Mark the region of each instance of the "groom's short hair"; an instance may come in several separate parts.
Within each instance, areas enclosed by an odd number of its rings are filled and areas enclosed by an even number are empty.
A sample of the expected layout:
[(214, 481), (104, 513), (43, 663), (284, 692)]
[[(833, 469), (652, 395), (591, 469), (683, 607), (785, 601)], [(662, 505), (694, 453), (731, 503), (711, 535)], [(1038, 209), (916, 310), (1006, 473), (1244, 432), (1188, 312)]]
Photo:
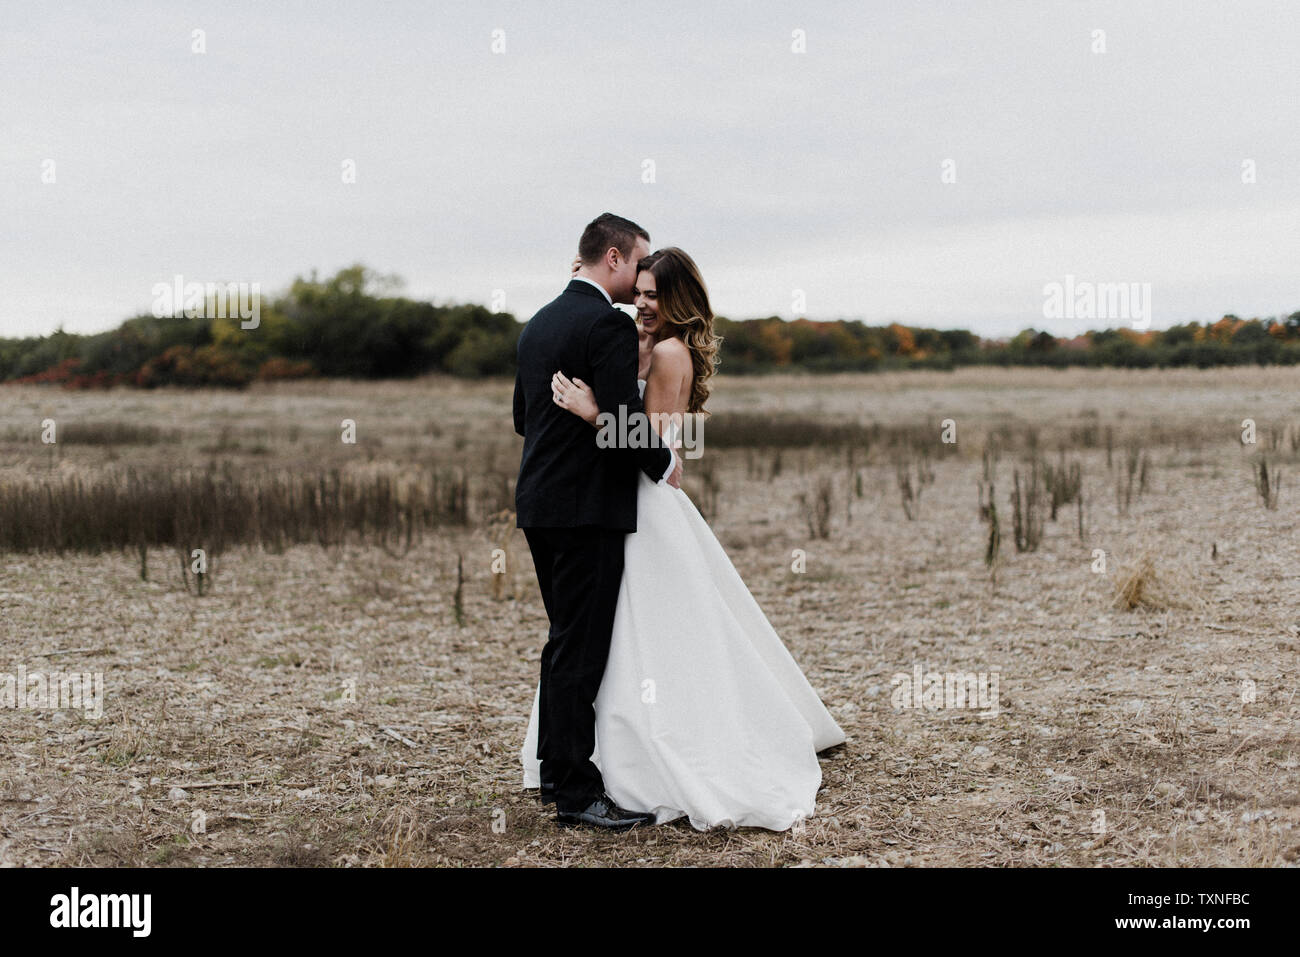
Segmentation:
[(646, 230), (630, 220), (605, 211), (588, 225), (581, 236), (578, 252), (582, 262), (589, 265), (598, 262), (611, 247), (617, 248), (622, 256), (630, 259), (638, 237), (645, 239), (648, 244), (650, 237)]

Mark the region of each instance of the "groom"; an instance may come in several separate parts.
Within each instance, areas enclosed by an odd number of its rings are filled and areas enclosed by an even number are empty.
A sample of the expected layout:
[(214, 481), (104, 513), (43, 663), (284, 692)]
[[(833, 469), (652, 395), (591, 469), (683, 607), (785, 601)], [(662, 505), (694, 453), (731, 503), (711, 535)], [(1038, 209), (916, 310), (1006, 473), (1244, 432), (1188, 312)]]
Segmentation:
[(562, 294), (535, 314), (519, 336), (513, 410), (514, 424), (524, 443), (516, 490), (517, 522), (529, 544), (551, 629), (541, 656), (538, 748), (543, 802), (555, 800), (558, 824), (620, 829), (654, 822), (654, 815), (621, 809), (605, 792), (600, 772), (591, 759), (595, 744), (594, 704), (606, 665), (623, 567), (624, 535), (636, 531), (638, 467), (654, 480), (680, 487), (681, 462), (650, 427), (645, 447), (634, 448), (624, 441), (603, 449), (597, 442), (598, 430), (553, 402), (551, 379), (557, 370), (590, 383), (599, 408), (633, 424), (644, 411), (638, 388), (638, 337), (634, 321), (612, 304), (633, 302), (638, 261), (649, 253), (649, 233), (627, 219), (606, 212), (587, 225), (578, 245), (581, 266)]

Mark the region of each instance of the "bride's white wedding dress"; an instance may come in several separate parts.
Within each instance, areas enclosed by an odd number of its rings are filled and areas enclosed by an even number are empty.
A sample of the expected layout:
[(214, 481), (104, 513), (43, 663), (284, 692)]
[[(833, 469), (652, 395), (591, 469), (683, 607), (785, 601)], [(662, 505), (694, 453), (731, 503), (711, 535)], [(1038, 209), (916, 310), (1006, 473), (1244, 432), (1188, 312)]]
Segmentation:
[[(845, 734), (830, 715), (758, 605), (704, 519), (683, 491), (639, 475), (637, 531), (625, 537), (625, 570), (619, 592), (608, 661), (596, 703), (596, 748), (592, 761), (600, 768), (607, 793), (625, 809), (654, 812), (658, 824), (686, 815), (694, 828), (754, 826), (781, 831), (814, 814), (821, 773), (816, 753), (845, 741)], [(526, 789), (540, 786), (537, 757), (538, 697), (536, 693), (521, 755)]]

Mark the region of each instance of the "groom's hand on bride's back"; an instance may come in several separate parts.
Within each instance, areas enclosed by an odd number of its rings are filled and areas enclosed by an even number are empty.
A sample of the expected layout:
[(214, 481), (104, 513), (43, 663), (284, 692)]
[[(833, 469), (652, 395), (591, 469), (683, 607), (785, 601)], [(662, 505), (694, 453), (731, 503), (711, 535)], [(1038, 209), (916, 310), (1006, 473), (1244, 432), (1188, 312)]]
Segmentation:
[(672, 471), (668, 476), (666, 480), (668, 484), (675, 488), (681, 489), (681, 482), (683, 475), (683, 461), (681, 455), (674, 451), (674, 467)]

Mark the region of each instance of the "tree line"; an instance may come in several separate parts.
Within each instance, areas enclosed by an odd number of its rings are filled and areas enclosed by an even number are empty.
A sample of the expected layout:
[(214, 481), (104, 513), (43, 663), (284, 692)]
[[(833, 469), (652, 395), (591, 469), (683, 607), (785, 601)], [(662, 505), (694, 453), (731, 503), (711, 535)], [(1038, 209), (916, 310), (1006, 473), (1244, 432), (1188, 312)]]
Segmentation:
[[(513, 375), (520, 324), (513, 315), (470, 304), (439, 305), (395, 295), (400, 282), (355, 264), (326, 279), (299, 277), (284, 294), (261, 304), (255, 330), (242, 328), (240, 317), (213, 318), (209, 307), (199, 317), (141, 315), (129, 319), (111, 331), (87, 336), (58, 331), (47, 336), (0, 340), (0, 382), (47, 382), (73, 387), (245, 386), (254, 381), (310, 377), (399, 378), (438, 372), (470, 378)], [(723, 337), (720, 370), (727, 373), (874, 371), (913, 368), (949, 369), (965, 365), (1106, 366), (1151, 367), (1300, 363), (1300, 311), (1284, 317), (1242, 319), (1230, 315), (1209, 323), (1190, 322), (1163, 330), (1105, 329), (1063, 339), (1031, 327), (1008, 340), (984, 339), (966, 330), (941, 330), (900, 325), (870, 326), (858, 320), (716, 319), (715, 332)]]

